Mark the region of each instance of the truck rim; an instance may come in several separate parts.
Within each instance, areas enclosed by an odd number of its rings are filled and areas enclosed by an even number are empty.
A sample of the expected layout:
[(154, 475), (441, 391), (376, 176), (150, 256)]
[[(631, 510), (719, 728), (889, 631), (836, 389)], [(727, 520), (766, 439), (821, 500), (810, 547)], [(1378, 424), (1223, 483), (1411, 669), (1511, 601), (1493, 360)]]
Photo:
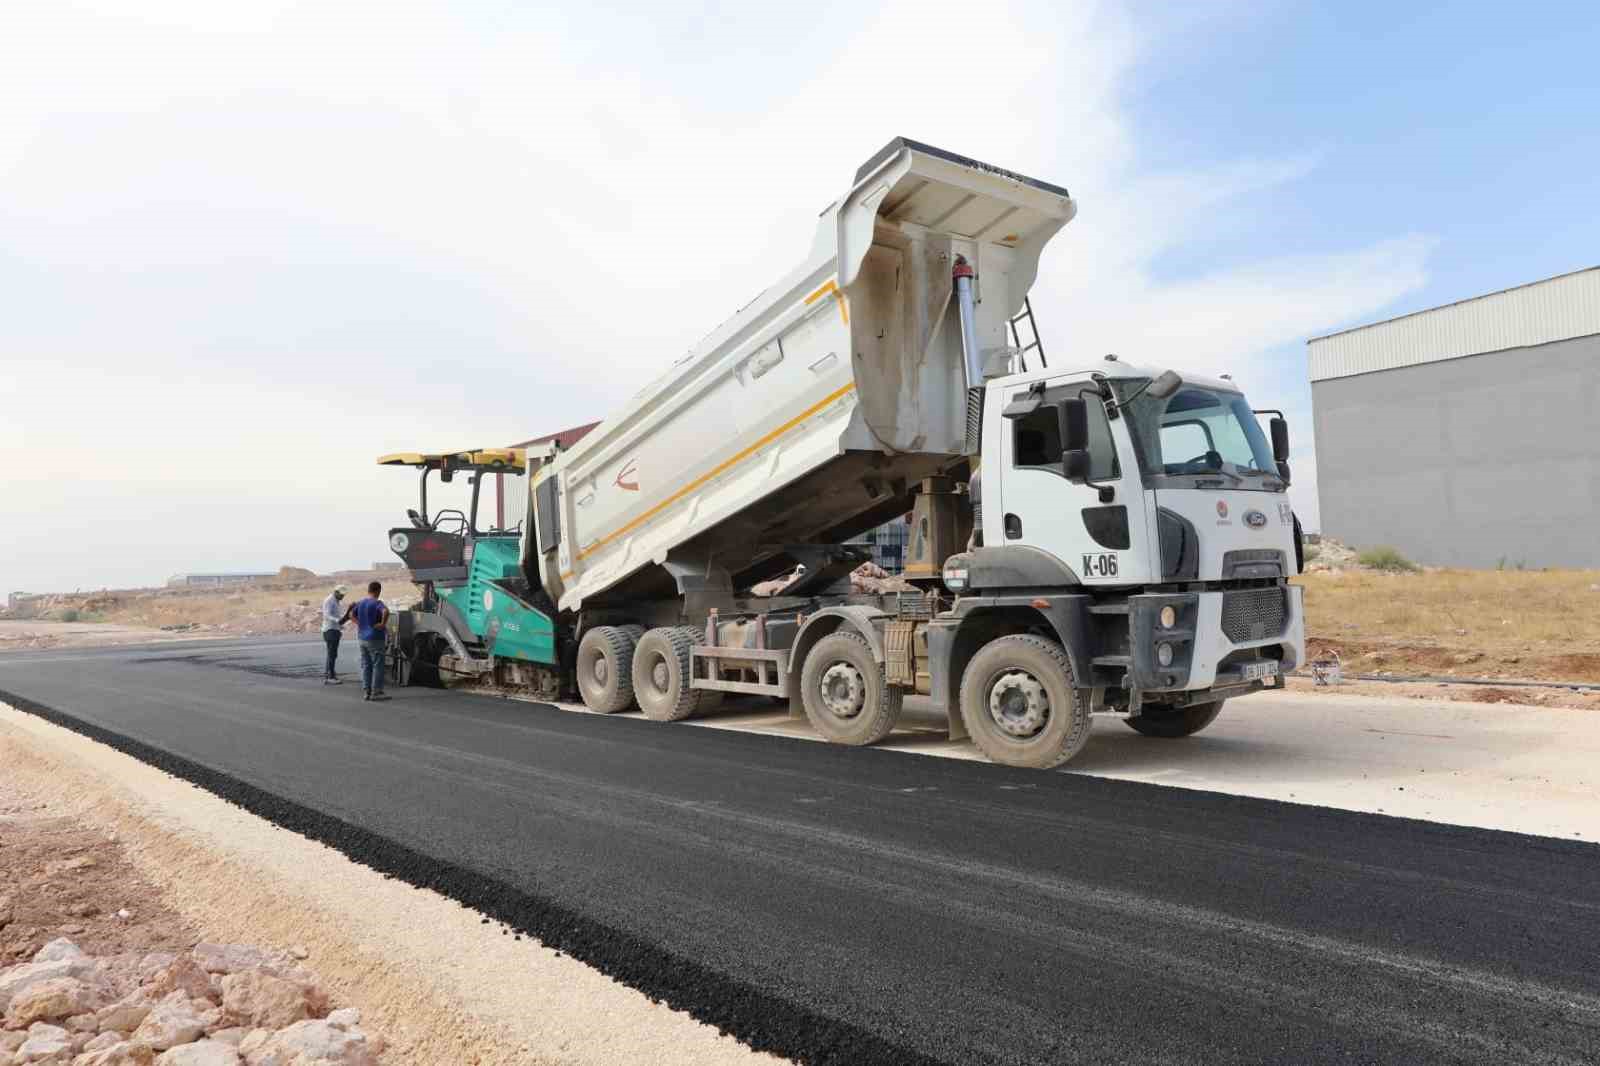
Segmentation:
[(603, 687), (607, 684), (609, 676), (609, 666), (604, 655), (595, 656), (592, 666), (591, 671), (595, 683)]
[(842, 718), (852, 718), (858, 715), (864, 707), (865, 678), (851, 663), (840, 661), (834, 663), (823, 673), (820, 683), (822, 703), (832, 715)]
[(1033, 737), (1043, 730), (1049, 718), (1049, 699), (1043, 685), (1029, 673), (1020, 669), (1003, 673), (991, 687), (988, 702), (989, 713), (996, 725), (1008, 735), (1022, 739)]

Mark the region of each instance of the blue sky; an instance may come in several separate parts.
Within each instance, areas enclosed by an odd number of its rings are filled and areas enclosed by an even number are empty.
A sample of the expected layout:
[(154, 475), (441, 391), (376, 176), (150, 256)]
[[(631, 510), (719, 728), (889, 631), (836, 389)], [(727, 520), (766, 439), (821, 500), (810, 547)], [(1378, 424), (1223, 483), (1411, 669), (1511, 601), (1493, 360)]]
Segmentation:
[[(1127, 96), (1139, 140), (1154, 165), (1191, 166), (1197, 160), (1279, 152), (1285, 146), (1314, 155), (1316, 165), (1296, 181), (1254, 196), (1250, 218), (1209, 240), (1195, 240), (1152, 263), (1156, 274), (1175, 277), (1275, 245), (1324, 250), (1413, 231), (1432, 240), (1425, 282), (1381, 310), (1386, 318), (1600, 263), (1600, 4), (1576, 2), (1517, 5), (1347, 2), (1257, 5), (1249, 15), (1219, 16), (1195, 42), (1166, 40), (1159, 56), (1143, 66)], [(1291, 388), (1304, 373), (1304, 346), (1289, 343), (1271, 350)], [(1329, 330), (1373, 320), (1364, 315), (1328, 323)]]
[(13, 465), (0, 515), (0, 591), (154, 583), (179, 570), (342, 567), (385, 557), (384, 532), (411, 502), (412, 480), (372, 466), (379, 452), (504, 443), (605, 415), (805, 253), (818, 210), (844, 191), (856, 166), (891, 137), (904, 134), (1066, 185), (1081, 213), (1046, 252), (1033, 299), (1049, 348), (1060, 359), (1104, 354), (1236, 377), (1260, 406), (1284, 407), (1295, 422), (1296, 508), (1316, 514), (1305, 338), (1600, 262), (1598, 5), (1187, 3), (902, 0), (810, 4), (801, 19), (768, 5), (601, 3), (558, 9), (514, 3), (20, 0), (0, 12), (0, 454), (52, 458)]

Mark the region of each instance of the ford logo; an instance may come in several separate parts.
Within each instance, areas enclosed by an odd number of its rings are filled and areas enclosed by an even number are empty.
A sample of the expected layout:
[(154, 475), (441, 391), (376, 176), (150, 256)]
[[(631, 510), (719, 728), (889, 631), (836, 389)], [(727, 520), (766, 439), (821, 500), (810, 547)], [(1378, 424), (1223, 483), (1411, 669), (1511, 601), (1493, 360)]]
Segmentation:
[(1258, 529), (1262, 528), (1266, 525), (1268, 520), (1266, 515), (1262, 512), (1257, 510), (1249, 510), (1244, 516), (1244, 521), (1247, 526), (1253, 529)]

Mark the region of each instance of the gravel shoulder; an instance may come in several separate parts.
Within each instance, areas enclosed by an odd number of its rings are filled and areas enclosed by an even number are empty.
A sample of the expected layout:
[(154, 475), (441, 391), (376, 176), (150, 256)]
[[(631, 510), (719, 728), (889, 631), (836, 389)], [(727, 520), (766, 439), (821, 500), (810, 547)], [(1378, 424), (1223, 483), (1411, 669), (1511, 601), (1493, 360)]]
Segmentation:
[(8, 786), (50, 807), (52, 814), (91, 836), (115, 835), (131, 871), (154, 888), (157, 898), (140, 904), (147, 921), (161, 917), (174, 941), (197, 936), (221, 942), (303, 946), (333, 996), (353, 1006), (389, 1039), (384, 1063), (569, 1063), (576, 1064), (777, 1062), (572, 960), (507, 931), (442, 896), (389, 879), (119, 752), (0, 704), (0, 765), (6, 766)]

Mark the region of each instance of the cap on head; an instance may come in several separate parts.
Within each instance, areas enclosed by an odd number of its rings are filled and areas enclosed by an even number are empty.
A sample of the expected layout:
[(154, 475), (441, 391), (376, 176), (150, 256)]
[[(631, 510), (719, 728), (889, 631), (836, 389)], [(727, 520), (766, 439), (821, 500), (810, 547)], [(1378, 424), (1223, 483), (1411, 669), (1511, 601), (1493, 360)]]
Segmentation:
[(339, 598), (343, 598), (346, 594), (349, 587), (343, 584), (338, 584), (333, 589), (333, 594)]

